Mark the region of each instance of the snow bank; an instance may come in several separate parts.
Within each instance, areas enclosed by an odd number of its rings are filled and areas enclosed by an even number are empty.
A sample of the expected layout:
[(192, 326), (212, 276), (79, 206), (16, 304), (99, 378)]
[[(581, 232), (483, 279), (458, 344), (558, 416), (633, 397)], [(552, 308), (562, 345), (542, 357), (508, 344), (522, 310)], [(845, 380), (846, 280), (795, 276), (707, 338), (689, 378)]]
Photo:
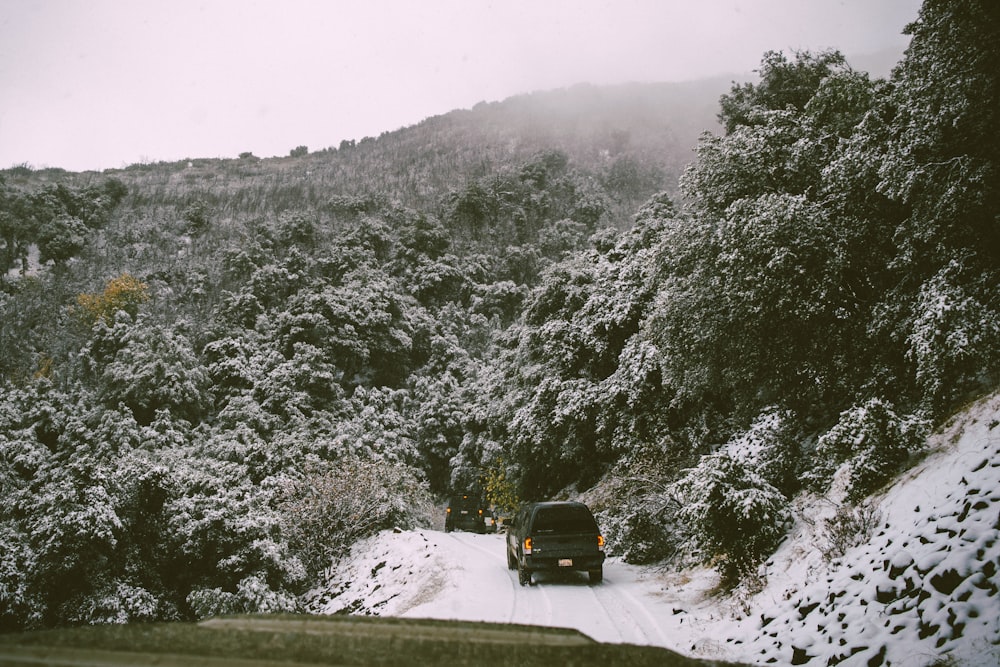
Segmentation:
[(348, 557), (326, 571), (323, 584), (305, 595), (306, 609), (312, 613), (400, 616), (410, 609), (439, 597), (447, 584), (446, 573), (450, 570), (445, 560), (448, 551), (441, 548), (440, 539), (443, 535), (434, 531), (396, 531), (384, 531), (375, 537), (356, 543)]

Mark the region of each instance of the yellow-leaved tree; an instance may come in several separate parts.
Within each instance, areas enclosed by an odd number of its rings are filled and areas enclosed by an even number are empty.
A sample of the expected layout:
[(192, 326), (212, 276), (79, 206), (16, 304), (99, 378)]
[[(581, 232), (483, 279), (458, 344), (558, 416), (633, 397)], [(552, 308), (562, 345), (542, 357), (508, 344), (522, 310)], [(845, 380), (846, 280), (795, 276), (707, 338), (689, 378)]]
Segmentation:
[(498, 459), (494, 464), (482, 470), (480, 481), (485, 493), (486, 501), (495, 506), (502, 516), (510, 516), (520, 503), (513, 481), (508, 478), (504, 459)]
[(84, 293), (77, 296), (77, 303), (81, 317), (92, 324), (102, 319), (108, 323), (113, 321), (115, 313), (122, 310), (135, 317), (141, 304), (149, 300), (148, 285), (127, 273), (123, 273), (119, 276), (108, 280), (103, 292), (94, 294)]

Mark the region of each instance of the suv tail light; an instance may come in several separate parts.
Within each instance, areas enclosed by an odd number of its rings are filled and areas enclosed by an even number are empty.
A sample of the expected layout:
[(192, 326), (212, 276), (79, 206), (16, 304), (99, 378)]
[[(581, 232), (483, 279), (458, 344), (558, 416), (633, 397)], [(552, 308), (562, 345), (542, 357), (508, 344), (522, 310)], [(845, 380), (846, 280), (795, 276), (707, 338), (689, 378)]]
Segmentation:
[(605, 546), (605, 540), (603, 536), (599, 534), (597, 537), (597, 545), (599, 550), (603, 551)]
[(523, 553), (526, 555), (530, 555), (532, 552), (532, 537), (525, 537), (523, 544)]

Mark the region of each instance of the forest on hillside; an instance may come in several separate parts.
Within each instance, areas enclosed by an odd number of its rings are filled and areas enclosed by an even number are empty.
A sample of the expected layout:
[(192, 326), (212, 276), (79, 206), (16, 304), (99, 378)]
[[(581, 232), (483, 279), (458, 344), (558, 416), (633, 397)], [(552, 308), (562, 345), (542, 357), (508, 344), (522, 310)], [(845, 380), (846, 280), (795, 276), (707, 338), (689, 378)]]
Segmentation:
[(635, 111), (629, 124), (614, 125), (603, 111), (568, 133), (572, 94), (590, 96), (595, 109), (613, 105), (595, 88), (545, 97), (562, 135), (541, 129), (541, 112), (515, 113), (531, 96), (443, 116), (377, 138), (278, 160), (195, 160), (83, 175), (17, 168), (0, 172), (0, 603), (0, 629), (196, 618), (217, 613), (291, 611), (320, 572), (363, 535), (424, 520), (435, 498), (453, 488), (481, 487), (497, 505), (604, 489), (598, 511), (618, 554), (632, 563), (696, 554), (736, 581), (770, 553), (784, 533), (791, 498), (804, 488), (822, 491), (846, 464), (851, 501), (860, 502), (915, 459), (927, 430), (1000, 380), (1000, 142), (996, 141), (1000, 12), (985, 0), (927, 0), (912, 25), (909, 50), (886, 80), (852, 69), (839, 53), (765, 53), (755, 82), (735, 83), (714, 103), (719, 122), (681, 162), (692, 126), (652, 139), (668, 120)]

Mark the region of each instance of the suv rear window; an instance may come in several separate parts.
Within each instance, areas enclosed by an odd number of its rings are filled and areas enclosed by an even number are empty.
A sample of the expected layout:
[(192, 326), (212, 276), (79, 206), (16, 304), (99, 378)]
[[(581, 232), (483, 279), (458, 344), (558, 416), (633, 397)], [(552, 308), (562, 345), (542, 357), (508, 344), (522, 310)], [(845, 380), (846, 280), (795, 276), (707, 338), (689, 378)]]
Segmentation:
[(539, 508), (536, 513), (532, 527), (532, 533), (557, 533), (598, 532), (596, 522), (587, 508), (580, 506), (568, 506), (563, 507)]
[(469, 495), (465, 496), (455, 496), (451, 498), (450, 506), (455, 510), (463, 510), (478, 511), (482, 506), (480, 499), (476, 496)]

